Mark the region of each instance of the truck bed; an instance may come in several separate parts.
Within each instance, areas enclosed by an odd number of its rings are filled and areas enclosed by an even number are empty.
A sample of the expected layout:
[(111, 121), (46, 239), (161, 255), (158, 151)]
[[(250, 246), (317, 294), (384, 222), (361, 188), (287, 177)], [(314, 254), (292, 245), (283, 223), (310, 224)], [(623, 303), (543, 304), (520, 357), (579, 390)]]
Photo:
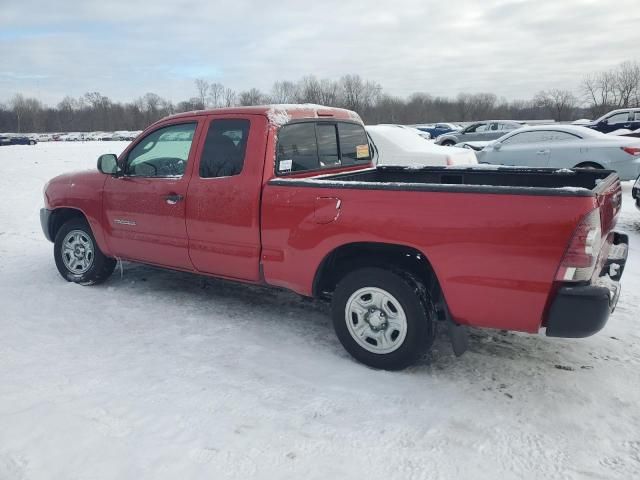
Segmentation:
[(615, 172), (608, 170), (580, 169), (572, 170), (564, 169), (560, 170), (547, 168), (531, 169), (512, 167), (432, 167), (414, 168), (390, 166), (379, 167), (344, 173), (301, 178), (290, 177), (273, 179), (271, 184), (343, 188), (390, 190), (447, 191), (465, 193), (495, 193), (528, 195), (593, 196), (603, 192), (617, 180)]

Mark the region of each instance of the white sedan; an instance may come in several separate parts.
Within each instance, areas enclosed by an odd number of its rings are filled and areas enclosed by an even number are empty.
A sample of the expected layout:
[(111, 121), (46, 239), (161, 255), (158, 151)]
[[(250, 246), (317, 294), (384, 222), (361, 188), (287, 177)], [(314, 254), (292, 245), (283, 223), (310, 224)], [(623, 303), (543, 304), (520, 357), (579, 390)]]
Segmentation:
[(443, 147), (425, 140), (411, 130), (388, 125), (375, 125), (365, 127), (374, 148), (374, 159), (378, 165), (419, 166), (473, 165), (478, 163), (473, 150), (451, 147)]
[(570, 125), (542, 125), (521, 128), (511, 132), (484, 147), (477, 155), (480, 163), (534, 167), (573, 168), (594, 168), (615, 170), (622, 180), (634, 180), (640, 173), (640, 140), (636, 138), (606, 135), (585, 127)]

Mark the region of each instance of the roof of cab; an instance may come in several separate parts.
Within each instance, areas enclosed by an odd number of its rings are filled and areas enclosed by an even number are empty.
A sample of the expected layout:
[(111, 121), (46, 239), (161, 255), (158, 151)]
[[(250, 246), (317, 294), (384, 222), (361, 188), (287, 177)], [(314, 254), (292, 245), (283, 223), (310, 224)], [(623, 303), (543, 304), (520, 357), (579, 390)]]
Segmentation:
[(270, 123), (276, 126), (281, 126), (290, 121), (296, 119), (319, 118), (332, 118), (344, 120), (351, 120), (363, 123), (360, 117), (357, 113), (350, 110), (313, 104), (273, 104), (269, 105), (238, 107), (219, 108), (213, 109), (192, 111), (176, 114), (162, 118), (157, 123), (178, 118), (214, 114), (220, 115), (229, 114), (251, 114), (264, 115), (268, 117)]

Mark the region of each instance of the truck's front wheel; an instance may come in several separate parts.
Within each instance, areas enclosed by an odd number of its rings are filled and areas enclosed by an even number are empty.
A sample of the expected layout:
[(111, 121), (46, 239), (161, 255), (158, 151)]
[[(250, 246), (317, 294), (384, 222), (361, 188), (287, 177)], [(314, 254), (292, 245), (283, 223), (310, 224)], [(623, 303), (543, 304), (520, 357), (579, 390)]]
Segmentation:
[(378, 268), (364, 268), (346, 275), (337, 286), (332, 299), (332, 315), (335, 331), (343, 346), (354, 358), (367, 365), (377, 368), (389, 370), (399, 370), (411, 365), (431, 346), (434, 334), (435, 309), (426, 289), (413, 277)]
[(75, 218), (68, 221), (62, 225), (56, 235), (54, 245), (54, 256), (56, 265), (60, 274), (68, 281), (88, 285), (100, 283), (107, 279), (112, 273), (116, 264), (115, 260), (104, 255), (98, 247), (90, 227), (84, 219)]

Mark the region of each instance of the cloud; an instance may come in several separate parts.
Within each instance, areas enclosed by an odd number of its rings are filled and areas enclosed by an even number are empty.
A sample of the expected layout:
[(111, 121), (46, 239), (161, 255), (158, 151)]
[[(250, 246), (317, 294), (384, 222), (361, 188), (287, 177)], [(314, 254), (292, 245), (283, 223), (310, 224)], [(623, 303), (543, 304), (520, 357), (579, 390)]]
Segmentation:
[(304, 3), (285, 0), (272, 4), (248, 0), (199, 2), (183, 0), (146, 2), (87, 0), (61, 8), (51, 2), (25, 0), (5, 5), (0, 20), (0, 54), (5, 75), (0, 74), (0, 101), (18, 91), (38, 96), (53, 104), (68, 94), (76, 96), (96, 90), (117, 100), (129, 100), (151, 91), (177, 101), (194, 95), (193, 78), (203, 77), (240, 90), (255, 86), (268, 91), (275, 80), (296, 79), (308, 74), (335, 79), (346, 73), (357, 73), (382, 84), (386, 92), (402, 96), (418, 91), (451, 96), (461, 92), (489, 91), (508, 98), (529, 98), (538, 90), (552, 87), (575, 88), (585, 74), (614, 66), (624, 60), (636, 59), (637, 27), (640, 17), (635, 0), (617, 0), (615, 8), (606, 8), (602, 2), (585, 0), (508, 1), (504, 0), (468, 1), (397, 0), (393, 2), (348, 2), (332, 0)]

